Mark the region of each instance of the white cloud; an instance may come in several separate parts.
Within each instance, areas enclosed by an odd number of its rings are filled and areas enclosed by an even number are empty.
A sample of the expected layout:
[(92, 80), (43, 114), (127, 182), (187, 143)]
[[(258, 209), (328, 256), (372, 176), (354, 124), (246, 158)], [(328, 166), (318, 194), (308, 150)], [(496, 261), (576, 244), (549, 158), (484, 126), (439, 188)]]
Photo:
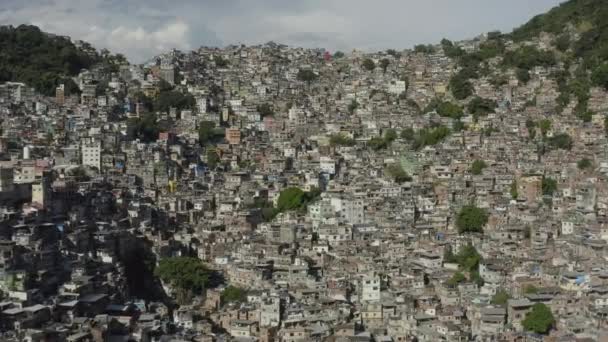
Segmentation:
[(352, 48), (377, 49), (410, 47), (414, 44), (438, 42), (441, 38), (464, 39), (495, 29), (506, 31), (521, 24), (534, 15), (545, 11), (561, 0), (375, 0), (314, 0), (298, 1), (276, 0), (181, 0), (177, 1), (145, 0), (0, 0), (0, 24), (35, 23), (46, 31), (88, 41), (97, 47), (123, 53), (136, 62), (143, 61), (162, 51), (174, 48), (186, 50), (203, 45), (224, 45), (236, 43), (257, 44), (271, 40), (292, 45), (348, 49)]

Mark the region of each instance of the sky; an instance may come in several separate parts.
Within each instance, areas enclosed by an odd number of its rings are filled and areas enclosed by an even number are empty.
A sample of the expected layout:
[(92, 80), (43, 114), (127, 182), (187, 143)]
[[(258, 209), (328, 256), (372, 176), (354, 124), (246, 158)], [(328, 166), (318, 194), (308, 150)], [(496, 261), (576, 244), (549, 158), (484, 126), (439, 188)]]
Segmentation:
[(305, 0), (0, 0), (0, 25), (35, 24), (45, 31), (87, 41), (99, 49), (106, 48), (115, 53), (123, 53), (133, 62), (143, 62), (158, 54), (174, 48), (186, 51), (203, 46), (224, 46), (232, 44), (258, 44), (270, 41), (304, 47), (318, 47), (349, 52), (354, 48), (369, 51), (410, 48), (415, 44), (437, 43), (443, 38), (459, 40), (475, 37), (481, 33), (496, 30), (506, 32), (558, 4), (560, 0)]

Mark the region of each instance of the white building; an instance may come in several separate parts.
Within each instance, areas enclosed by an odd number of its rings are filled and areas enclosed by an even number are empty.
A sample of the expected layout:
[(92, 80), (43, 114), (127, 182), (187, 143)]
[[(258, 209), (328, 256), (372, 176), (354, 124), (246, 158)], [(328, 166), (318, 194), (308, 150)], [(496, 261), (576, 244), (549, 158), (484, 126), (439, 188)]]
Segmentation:
[(320, 168), (321, 172), (324, 172), (333, 175), (336, 173), (336, 163), (332, 158), (328, 157), (321, 157), (320, 160)]
[(97, 168), (97, 170), (101, 170), (101, 144), (98, 142), (94, 142), (90, 143), (86, 143), (82, 144), (81, 149), (82, 161), (82, 165), (89, 166)]
[(375, 275), (364, 277), (361, 281), (361, 302), (378, 302), (381, 298), (381, 282), (380, 277), (374, 274)]
[(390, 83), (388, 89), (389, 93), (396, 94), (400, 94), (406, 91), (406, 82), (404, 81), (398, 80), (400, 81), (394, 81)]

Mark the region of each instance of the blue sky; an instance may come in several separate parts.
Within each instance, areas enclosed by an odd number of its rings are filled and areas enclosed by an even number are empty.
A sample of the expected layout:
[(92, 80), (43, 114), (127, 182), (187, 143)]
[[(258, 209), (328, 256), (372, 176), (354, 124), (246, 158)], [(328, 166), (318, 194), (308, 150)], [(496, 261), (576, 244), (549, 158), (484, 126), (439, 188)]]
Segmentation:
[(407, 48), (419, 43), (436, 43), (444, 37), (455, 40), (470, 38), (484, 32), (495, 30), (508, 31), (560, 3), (559, 0), (301, 0), (44, 0), (0, 0), (0, 24), (35, 24), (47, 31), (89, 41), (97, 47), (123, 53), (136, 63), (172, 48), (187, 50), (203, 46), (223, 46), (231, 44), (254, 44), (272, 41), (303, 47), (323, 47), (333, 50), (349, 51), (353, 49), (374, 50)]

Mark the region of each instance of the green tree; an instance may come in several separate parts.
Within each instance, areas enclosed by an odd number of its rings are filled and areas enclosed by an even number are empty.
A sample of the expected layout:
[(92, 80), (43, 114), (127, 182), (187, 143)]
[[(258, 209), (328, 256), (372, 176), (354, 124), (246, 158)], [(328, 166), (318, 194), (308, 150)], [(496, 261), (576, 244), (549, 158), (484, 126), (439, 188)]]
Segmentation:
[[(527, 119), (526, 122), (526, 127), (528, 131), (530, 139), (533, 140), (535, 139), (536, 133), (536, 122), (530, 119)], [(550, 121), (549, 122), (550, 124)]]
[(566, 133), (561, 133), (556, 135), (555, 135), (549, 139), (548, 138), (548, 143), (551, 148), (558, 149), (569, 150), (571, 149), (573, 145), (573, 141), (571, 137)]
[(355, 113), (356, 109), (360, 108), (359, 107), (359, 104), (354, 98), (348, 106), (348, 111), (352, 116)]
[(336, 51), (333, 56), (334, 59), (340, 59), (344, 57), (345, 56), (344, 52), (340, 51)]
[(316, 80), (318, 76), (311, 70), (309, 69), (299, 69), (299, 70), (297, 74), (297, 79), (303, 82), (306, 82), (310, 87), (310, 83)]
[(460, 268), (469, 273), (476, 272), (478, 269), (479, 264), (481, 260), (481, 256), (472, 244), (467, 245), (462, 247), (456, 256), (456, 260), (460, 267)]
[(208, 148), (207, 151), (206, 156), (207, 160), (207, 164), (209, 168), (214, 169), (218, 166), (221, 161), (220, 157), (217, 150), (213, 148)]
[(281, 191), (278, 201), (278, 208), (280, 211), (284, 211), (298, 209), (304, 203), (305, 197), (305, 192), (299, 188), (293, 187)]
[(516, 71), (516, 76), (518, 80), (522, 83), (527, 84), (530, 80), (531, 78), (530, 73), (528, 69), (520, 68), (519, 67)]
[(608, 63), (605, 63), (595, 68), (591, 76), (591, 79), (593, 83), (597, 86), (603, 87), (604, 89), (608, 90)]
[(491, 300), (491, 304), (503, 306), (505, 306), (510, 298), (511, 298), (509, 294), (509, 293), (502, 289), (501, 289), (493, 296)]
[(345, 135), (346, 134), (337, 133), (339, 134), (334, 134), (330, 136), (330, 145), (333, 146), (353, 146), (355, 145), (355, 141), (351, 138)]
[(396, 163), (389, 165), (386, 170), (386, 172), (390, 177), (394, 179), (395, 182), (400, 184), (402, 183), (411, 181), (412, 179), (403, 169), (399, 164)]
[(542, 136), (546, 138), (547, 134), (551, 129), (552, 124), (550, 120), (546, 119), (544, 119), (540, 121), (539, 125), (541, 132)]
[(517, 199), (518, 197), (518, 191), (517, 182), (518, 181), (514, 180), (511, 185), (510, 188), (510, 194), (513, 199)]
[(451, 246), (450, 245), (446, 245), (444, 248), (443, 261), (445, 263), (457, 263), (456, 255), (454, 254)]
[(538, 303), (533, 305), (532, 309), (526, 316), (522, 323), (525, 330), (533, 332), (539, 334), (544, 334), (548, 333), (555, 323), (555, 319), (549, 307), (542, 303)]
[(407, 141), (412, 141), (415, 137), (415, 132), (413, 128), (406, 128), (402, 130), (400, 136), (401, 138)]
[(552, 196), (555, 192), (557, 189), (557, 181), (549, 177), (543, 177), (541, 182), (541, 186), (543, 195)]
[(471, 83), (468, 76), (462, 71), (450, 78), (449, 87), (454, 97), (459, 100), (463, 100), (472, 95), (474, 91), (473, 85)]
[(426, 146), (430, 146), (435, 145), (444, 140), (451, 133), (450, 129), (444, 126), (438, 126), (433, 128), (426, 128), (421, 130), (417, 133), (415, 138), (413, 142), (413, 148), (417, 150)]
[(468, 112), (477, 117), (484, 116), (494, 112), (497, 106), (497, 102), (489, 99), (485, 99), (477, 96), (471, 100), (467, 106)]
[(272, 107), (269, 103), (265, 103), (258, 105), (257, 108), (256, 108), (262, 117), (273, 116), (275, 115), (274, 111)]
[(373, 60), (369, 58), (367, 58), (363, 60), (362, 65), (363, 68), (368, 71), (372, 71), (374, 70), (376, 66)]
[(241, 303), (246, 301), (247, 299), (247, 291), (241, 288), (232, 286), (229, 286), (223, 290), (220, 296), (222, 304), (223, 303), (230, 303), (239, 302)]
[(130, 119), (128, 123), (129, 130), (135, 138), (137, 138), (146, 143), (152, 142), (157, 140), (159, 134), (163, 128), (154, 113), (145, 113), (139, 118)]
[(590, 168), (592, 166), (592, 162), (591, 160), (587, 158), (582, 158), (584, 159), (579, 160), (577, 164), (578, 168), (582, 170)]
[(154, 102), (154, 110), (161, 112), (168, 112), (170, 108), (174, 108), (179, 111), (186, 109), (192, 109), (196, 106), (196, 101), (191, 93), (185, 94), (179, 91), (173, 90), (168, 91), (161, 91), (158, 96)]
[(459, 233), (466, 233), (473, 232), (482, 233), (484, 227), (488, 221), (488, 215), (486, 211), (482, 209), (476, 207), (472, 205), (468, 205), (463, 207), (458, 214), (456, 220), (456, 225), (458, 229)]
[(538, 288), (533, 285), (527, 285), (524, 289), (524, 294), (537, 294), (539, 292)]
[(215, 134), (214, 129), (215, 131), (215, 123), (211, 121), (204, 121), (200, 123), (198, 132), (199, 138), (199, 143), (202, 147), (210, 142), (211, 142)]
[(368, 146), (369, 146), (374, 150), (376, 151), (384, 149), (388, 147), (386, 140), (381, 137), (372, 137), (368, 142)]
[(431, 54), (434, 53), (434, 47), (431, 45), (425, 45), (419, 44), (421, 45), (415, 45), (414, 47), (414, 51), (417, 53)]
[(466, 280), (466, 277), (461, 272), (457, 272), (453, 274), (453, 276), (445, 283), (450, 286), (454, 286)]
[(379, 63), (380, 68), (382, 69), (384, 74), (386, 73), (387, 69), (390, 64), (390, 62), (387, 58), (383, 58)]
[(389, 144), (396, 140), (398, 136), (396, 130), (394, 129), (387, 129), (384, 135), (384, 137), (385, 141)]
[(473, 175), (478, 175), (482, 174), (483, 170), (484, 169), (488, 166), (487, 165), (484, 160), (475, 160), (472, 164), (470, 171)]
[(169, 258), (161, 259), (157, 267), (154, 272), (161, 280), (179, 289), (192, 291), (194, 294), (199, 293), (210, 284), (211, 278), (214, 277), (214, 272), (205, 266), (199, 259), (190, 257), (173, 257)]
[(554, 44), (557, 50), (561, 52), (566, 52), (569, 48), (571, 44), (570, 38), (568, 34), (562, 34), (556, 38), (554, 42)]

